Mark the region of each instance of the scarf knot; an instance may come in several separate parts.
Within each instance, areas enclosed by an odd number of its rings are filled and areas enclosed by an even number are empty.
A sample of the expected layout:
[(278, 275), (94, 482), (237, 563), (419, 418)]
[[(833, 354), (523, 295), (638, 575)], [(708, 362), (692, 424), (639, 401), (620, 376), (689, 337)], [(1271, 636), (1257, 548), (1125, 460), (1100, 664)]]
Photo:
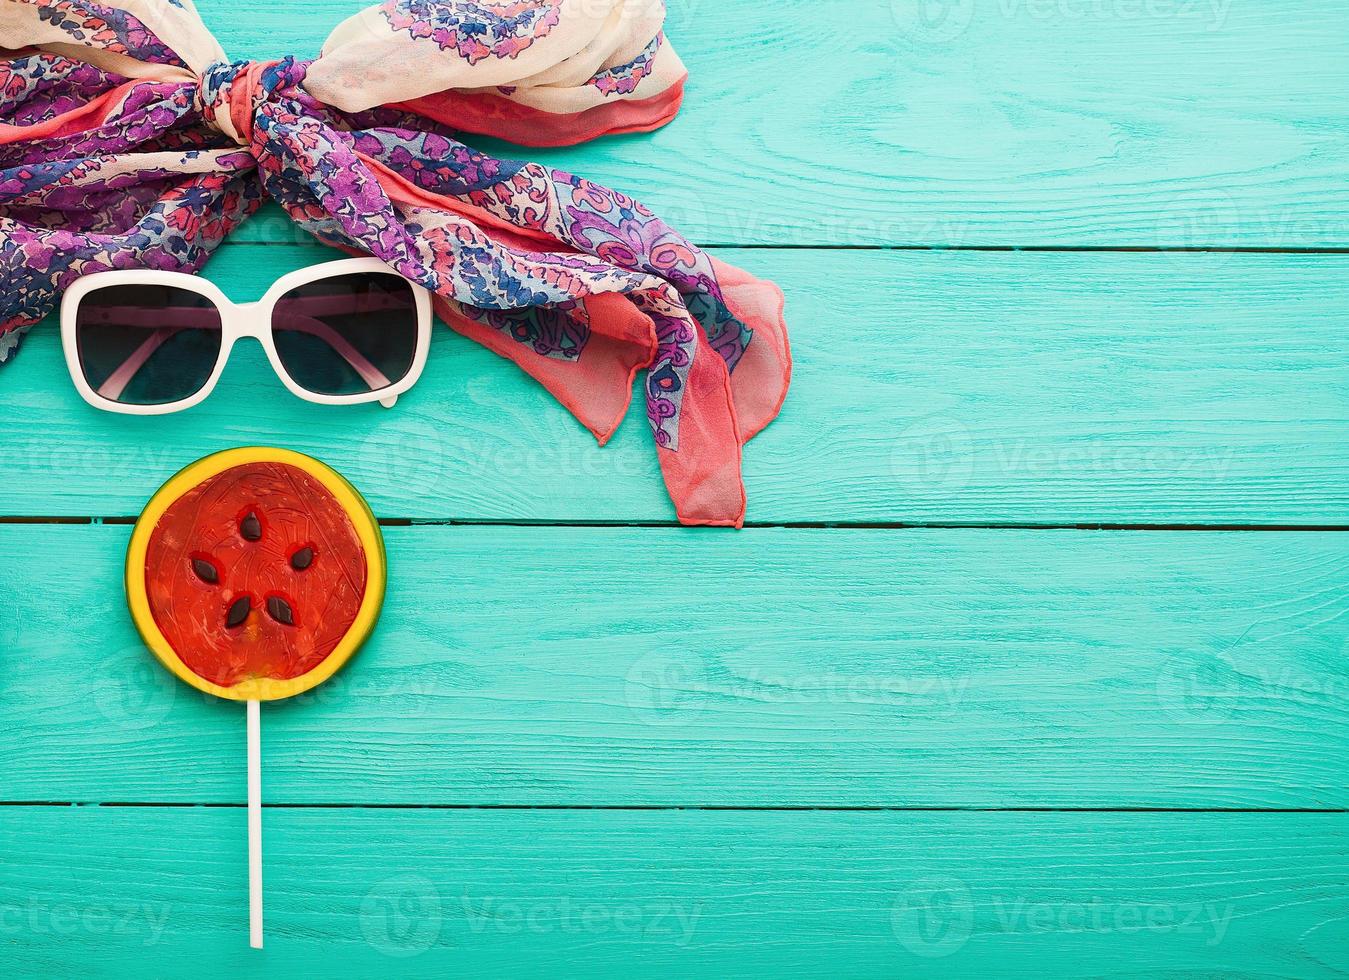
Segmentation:
[(216, 61), (207, 66), (200, 77), (195, 95), (195, 103), (205, 123), (245, 147), (251, 146), (255, 117), (260, 108), (269, 98), (276, 83), (274, 77), (269, 78), (266, 70), (281, 63), (239, 60), (230, 62)]
[(10, 359), (20, 334), (50, 313), (62, 289), (87, 272), (140, 267), (194, 272), (267, 197), (320, 241), (354, 254), (371, 254), (432, 292), (435, 310), (450, 327), (512, 361), (545, 385), (603, 444), (616, 431), (630, 404), (636, 373), (647, 371), (639, 396), (678, 518), (687, 523), (739, 525), (745, 516), (740, 447), (776, 415), (789, 382), (790, 356), (778, 289), (707, 254), (632, 198), (550, 165), (494, 158), (458, 140), (464, 131), (542, 147), (571, 145), (603, 135), (651, 131), (671, 121), (680, 107), (686, 71), (664, 34), (662, 0), (383, 0), (336, 25), (316, 58), (232, 62), (187, 0), (0, 0), (0, 364)]

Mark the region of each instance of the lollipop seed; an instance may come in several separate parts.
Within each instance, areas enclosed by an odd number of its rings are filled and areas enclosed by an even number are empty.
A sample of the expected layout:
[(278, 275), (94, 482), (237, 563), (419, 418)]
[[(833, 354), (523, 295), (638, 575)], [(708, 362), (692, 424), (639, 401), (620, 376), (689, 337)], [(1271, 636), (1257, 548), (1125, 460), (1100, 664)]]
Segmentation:
[(247, 618), (251, 610), (251, 598), (247, 595), (242, 595), (235, 600), (228, 609), (225, 624), (227, 628), (235, 628), (241, 625)]
[(208, 584), (218, 584), (219, 580), (219, 574), (214, 564), (207, 560), (202, 558), (192, 558), (191, 562), (193, 570), (199, 579)]
[(293, 610), (287, 601), (279, 596), (269, 596), (266, 603), (267, 611), (271, 618), (282, 625), (293, 626), (294, 622)]
[(254, 512), (250, 511), (242, 520), (239, 527), (240, 534), (246, 541), (255, 542), (261, 539), (262, 535), (262, 530), (261, 523), (258, 517)]
[(293, 554), (290, 561), (292, 568), (297, 571), (303, 571), (307, 569), (312, 565), (314, 558), (314, 552), (312, 548), (308, 547), (304, 547)]

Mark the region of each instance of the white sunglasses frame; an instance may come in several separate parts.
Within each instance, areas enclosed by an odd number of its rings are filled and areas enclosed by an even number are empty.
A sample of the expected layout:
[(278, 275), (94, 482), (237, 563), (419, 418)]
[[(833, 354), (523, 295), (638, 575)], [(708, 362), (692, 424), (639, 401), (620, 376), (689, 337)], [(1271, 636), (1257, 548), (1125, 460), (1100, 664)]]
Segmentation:
[[(322, 395), (303, 388), (286, 371), (273, 342), (272, 323), (275, 304), (285, 294), (299, 286), (327, 278), (363, 272), (380, 272), (399, 275), (385, 263), (375, 257), (357, 257), (327, 262), (289, 273), (278, 279), (258, 302), (234, 303), (211, 281), (188, 273), (154, 270), (113, 270), (80, 277), (63, 295), (60, 316), (61, 337), (67, 367), (78, 392), (87, 403), (102, 410), (131, 415), (159, 415), (182, 411), (201, 403), (211, 394), (224, 371), (235, 342), (249, 336), (260, 342), (276, 374), (291, 393), (309, 402), (332, 405), (349, 405), (378, 401), (388, 409), (419, 380), (428, 356), (432, 324), (432, 308), (429, 290), (419, 284), (406, 279), (414, 294), (417, 319), (417, 336), (413, 362), (407, 374), (396, 383), (377, 390), (345, 395)], [(180, 401), (149, 405), (127, 404), (105, 397), (92, 388), (81, 367), (77, 347), (77, 315), (81, 301), (90, 292), (110, 286), (141, 284), (173, 286), (210, 298), (221, 316), (222, 338), (219, 356), (210, 376), (199, 391)]]

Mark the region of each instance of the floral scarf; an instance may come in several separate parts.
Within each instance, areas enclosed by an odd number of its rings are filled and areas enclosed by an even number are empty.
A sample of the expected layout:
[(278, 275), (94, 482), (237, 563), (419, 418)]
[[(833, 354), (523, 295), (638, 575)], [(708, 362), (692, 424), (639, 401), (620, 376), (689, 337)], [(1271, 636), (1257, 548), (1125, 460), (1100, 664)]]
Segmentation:
[(83, 273), (134, 267), (195, 271), (232, 230), (270, 196), (316, 239), (349, 252), (374, 255), (435, 293), (436, 311), (452, 328), (513, 361), (547, 387), (603, 444), (629, 408), (635, 375), (644, 368), (645, 405), (668, 490), (684, 523), (740, 526), (744, 518), (740, 447), (776, 415), (788, 385), (790, 359), (778, 288), (706, 255), (637, 201), (572, 174), (537, 164), (489, 157), (454, 138), (465, 131), (532, 145), (566, 145), (613, 133), (651, 131), (674, 118), (686, 72), (662, 32), (661, 0), (387, 0), (339, 24), (316, 59), (231, 63), (188, 0), (0, 0), (0, 361), (10, 356), (23, 332), (50, 312), (60, 292)]

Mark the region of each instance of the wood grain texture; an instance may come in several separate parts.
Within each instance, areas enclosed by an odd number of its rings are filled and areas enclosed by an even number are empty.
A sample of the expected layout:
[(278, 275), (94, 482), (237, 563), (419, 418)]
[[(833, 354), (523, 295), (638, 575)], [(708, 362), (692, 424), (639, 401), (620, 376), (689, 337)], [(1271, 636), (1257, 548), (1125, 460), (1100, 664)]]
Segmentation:
[(0, 963), (9, 977), (172, 975), (231, 978), (260, 971), (289, 976), (534, 976), (544, 962), (551, 976), (1016, 976), (1342, 976), (1349, 967), (1349, 908), (1344, 892), (1349, 853), (1345, 814), (1157, 814), (954, 813), (266, 810), (267, 946), (261, 954), (247, 949), (242, 809), (0, 808), (0, 852), (7, 872), (0, 880)]
[[(376, 637), (338, 677), (311, 693), (263, 710), (266, 798), (273, 803), (373, 804), (1018, 807), (1349, 807), (1349, 713), (1344, 670), (1349, 602), (1349, 535), (1316, 532), (846, 531), (779, 529), (697, 533), (679, 529), (419, 527), (387, 529), (391, 590)], [(0, 525), (0, 567), (25, 569), (0, 585), (1, 712), (12, 735), (0, 744), (8, 800), (243, 802), (243, 710), (182, 686), (152, 660), (129, 625), (119, 583), (128, 527)]]
[[(667, 32), (691, 71), (685, 107), (676, 122), (657, 134), (610, 138), (583, 147), (528, 151), (489, 140), (471, 140), (500, 156), (527, 156), (632, 193), (698, 242), (737, 245), (1041, 245), (1171, 247), (1245, 246), (1287, 248), (1349, 246), (1349, 35), (1339, 1), (1236, 3), (1226, 0), (949, 0), (780, 0), (770, 3), (670, 0)], [(368, 0), (203, 0), (197, 6), (233, 58), (316, 54), (329, 29)], [(256, 224), (246, 235), (289, 235), (283, 221)]]
[[(784, 415), (744, 451), (751, 522), (1347, 524), (1349, 508), (1349, 256), (845, 252), (722, 250), (719, 255), (781, 283), (787, 295), (796, 367)], [(0, 449), (0, 515), (134, 515), (166, 476), (209, 451), (258, 441), (315, 453), (354, 480), (382, 517), (474, 521), (673, 521), (645, 420), (634, 410), (611, 444), (602, 449), (553, 399), (509, 363), (440, 327), (424, 380), (391, 411), (376, 406), (335, 409), (308, 404), (286, 393), (255, 344), (242, 344), (214, 396), (191, 412), (146, 419), (99, 412), (80, 401), (65, 372), (53, 326), (40, 327), (4, 377), (8, 433)], [(223, 249), (206, 271), (238, 300), (257, 298), (278, 275), (331, 254), (318, 246), (240, 246)]]
[[(326, 412), (286, 395), (253, 345), (241, 349), (214, 398), (195, 412), (151, 421), (107, 415), (78, 402), (46, 326), (3, 374), (0, 515), (133, 515), (170, 472), (215, 448), (266, 441), (315, 453), (350, 476), (384, 517), (476, 524), (388, 528), (392, 588), (380, 632), (337, 680), (264, 714), (268, 950), (247, 950), (243, 711), (178, 684), (144, 650), (125, 615), (119, 580), (128, 527), (0, 524), (0, 896), (0, 976), (164, 976), (676, 975), (1313, 977), (1349, 975), (1349, 813), (1189, 811), (1349, 808), (1349, 535), (1331, 532), (1108, 532), (983, 529), (770, 528), (727, 533), (659, 527), (495, 527), (481, 523), (672, 522), (643, 421), (634, 415), (605, 450), (517, 370), (442, 329), (425, 379), (397, 408)], [(692, 72), (685, 112), (664, 131), (527, 155), (634, 193), (700, 243), (765, 247), (717, 253), (785, 287), (798, 370), (785, 415), (745, 452), (751, 521), (772, 523), (1349, 525), (1349, 255), (892, 251), (883, 246), (1325, 249), (1349, 247), (1349, 34), (1339, 3), (795, 0), (766, 4), (670, 0), (669, 33)], [(331, 26), (372, 0), (197, 0), (232, 57), (314, 55)], [(240, 230), (206, 272), (237, 299), (256, 298), (278, 274), (328, 257), (271, 207)]]

